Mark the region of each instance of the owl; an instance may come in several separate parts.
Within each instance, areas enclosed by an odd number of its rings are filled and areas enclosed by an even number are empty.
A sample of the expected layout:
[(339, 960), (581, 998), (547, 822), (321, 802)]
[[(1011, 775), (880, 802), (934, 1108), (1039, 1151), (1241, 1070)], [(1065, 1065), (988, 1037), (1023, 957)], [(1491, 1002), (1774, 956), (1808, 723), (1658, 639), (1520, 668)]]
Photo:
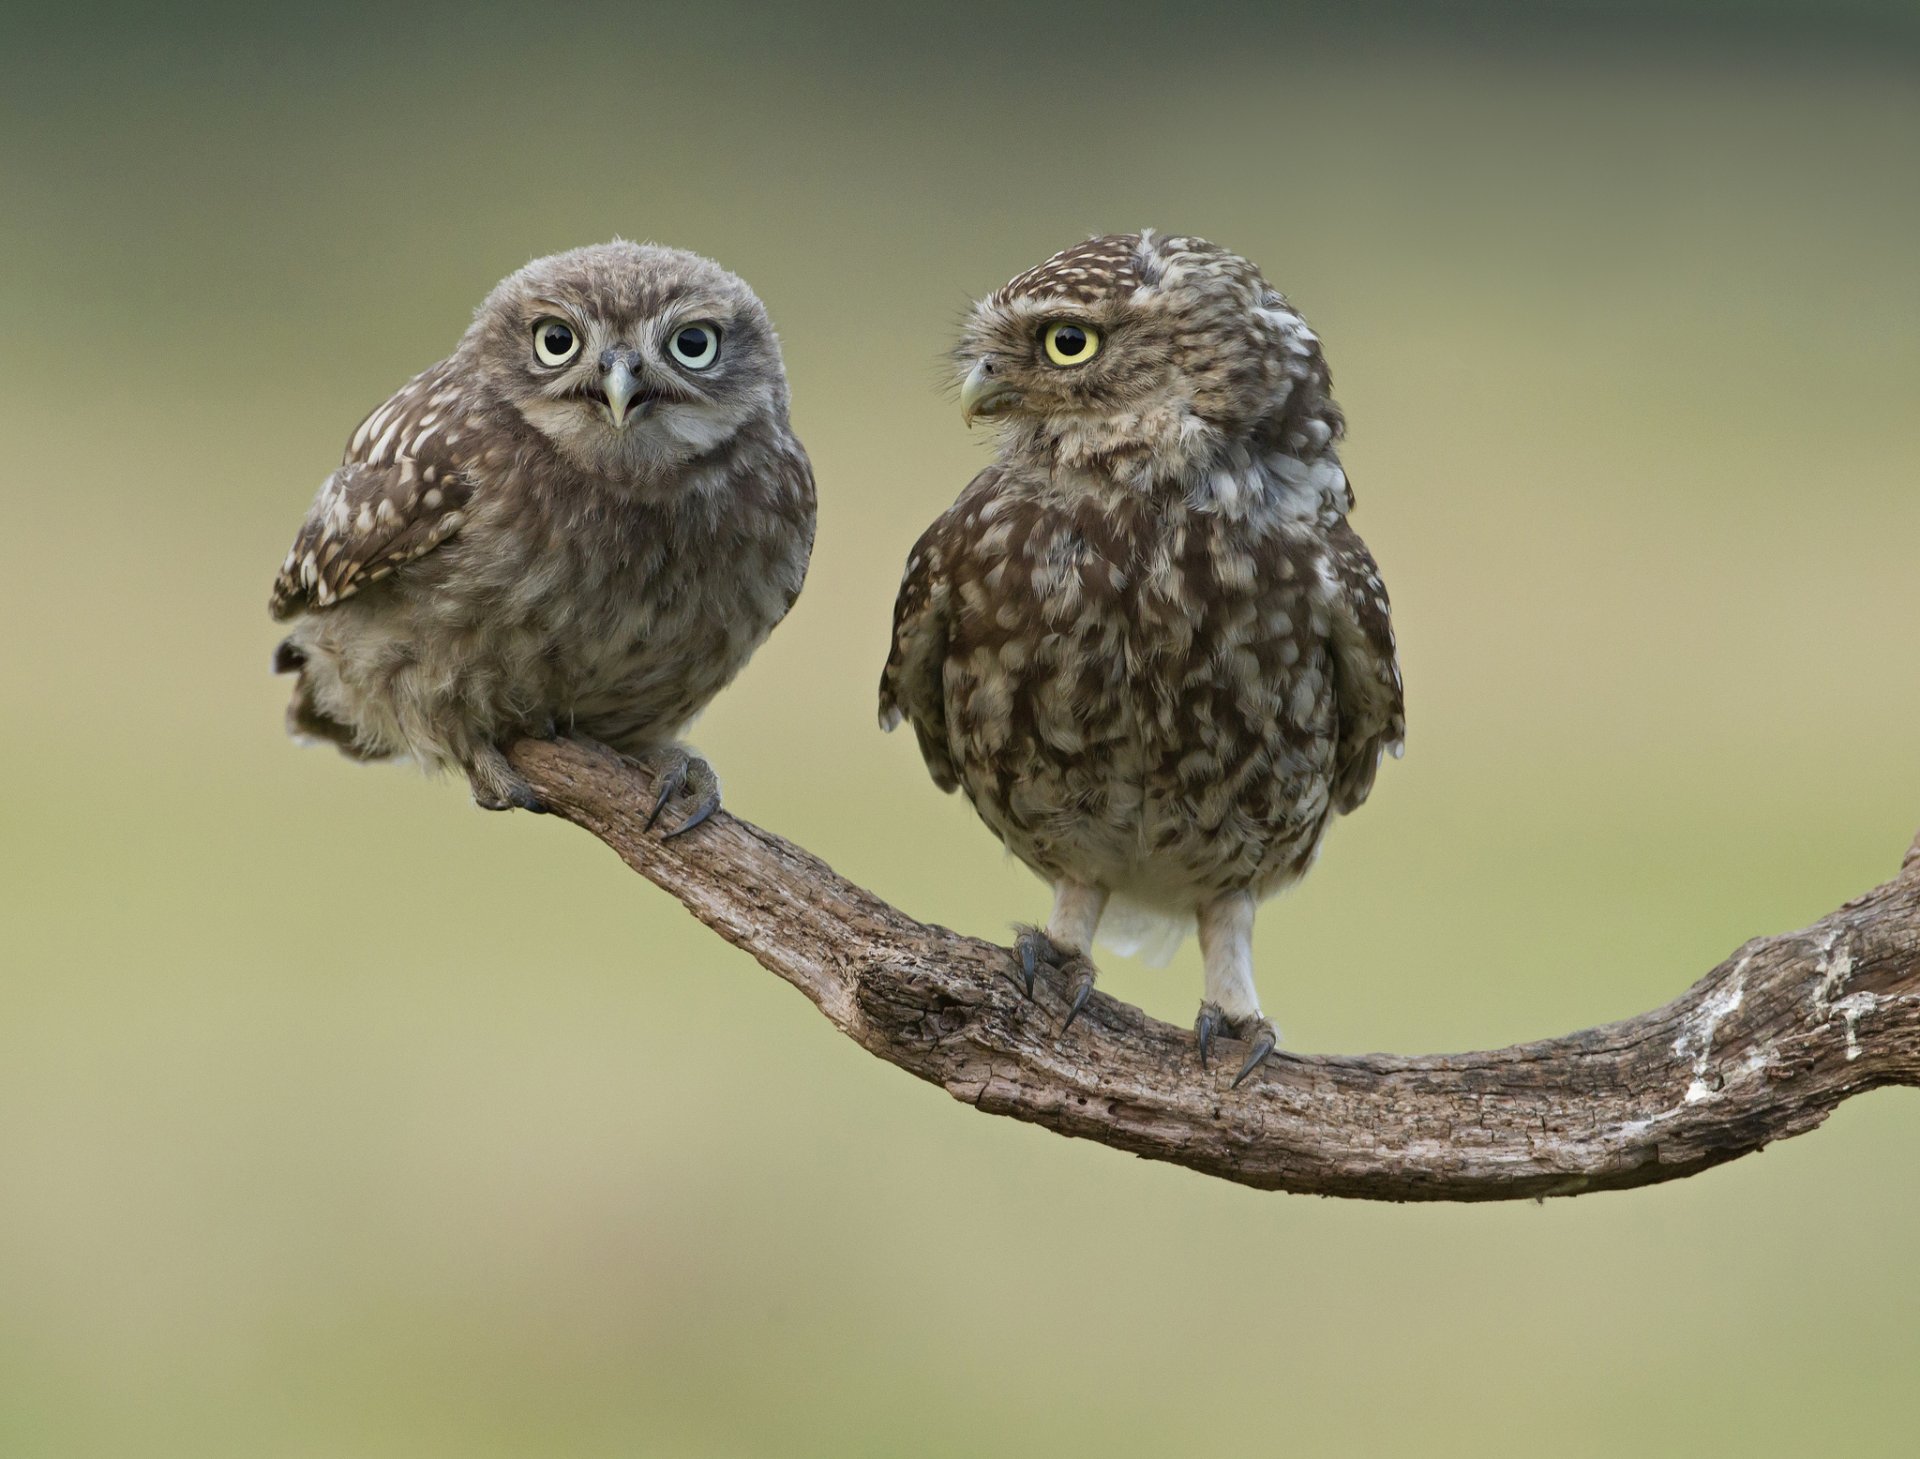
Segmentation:
[(719, 805), (718, 777), (676, 740), (784, 616), (801, 590), (814, 535), (815, 493), (808, 459), (788, 423), (789, 396), (779, 345), (762, 303), (741, 279), (693, 253), (618, 240), (534, 260), (493, 289), (450, 357), (420, 373), (358, 425), (339, 468), (324, 481), (272, 588), (270, 611), (291, 627), (274, 655), (275, 670), (296, 676), (288, 720), (295, 737), (329, 741), (356, 760), (403, 758), (464, 772), (482, 808), (542, 808), (502, 751), (517, 736), (581, 735), (639, 759), (658, 774), (653, 819), (674, 803), (665, 835), (697, 826)]
[(879, 693), (882, 728), (910, 722), (935, 783), (963, 790), (992, 833), (1053, 887), (1047, 927), (1022, 929), (1014, 951), (1028, 993), (1042, 964), (1064, 976), (1072, 1024), (1094, 986), (1093, 940), (1162, 962), (1197, 929), (1205, 991), (1195, 1026), (1202, 1066), (1221, 1035), (1250, 1044), (1236, 1086), (1274, 1049), (1279, 1035), (1261, 1012), (1250, 949), (1256, 906), (1309, 871), (1332, 821), (1367, 799), (1383, 752), (1402, 751), (1403, 694), (1386, 592), (1371, 554), (1348, 522), (1355, 501), (1335, 448), (1345, 429), (1317, 335), (1250, 261), (1197, 238), (1146, 232), (1093, 238), (1023, 273), (971, 310), (957, 354), (962, 415), (998, 428), (998, 454), (911, 549)]

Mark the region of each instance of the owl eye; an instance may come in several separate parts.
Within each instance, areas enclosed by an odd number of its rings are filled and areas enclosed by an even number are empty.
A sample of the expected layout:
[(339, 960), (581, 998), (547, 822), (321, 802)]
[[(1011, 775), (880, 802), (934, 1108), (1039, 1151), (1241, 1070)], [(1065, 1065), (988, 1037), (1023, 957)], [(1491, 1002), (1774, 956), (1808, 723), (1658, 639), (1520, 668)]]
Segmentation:
[(712, 365), (717, 356), (720, 342), (720, 332), (716, 325), (706, 322), (681, 325), (670, 338), (668, 348), (675, 361), (689, 370), (702, 370)]
[(551, 367), (563, 366), (576, 357), (581, 348), (581, 341), (576, 329), (565, 320), (555, 317), (546, 317), (536, 322), (533, 329), (533, 338), (536, 357), (541, 364)]
[(1100, 335), (1092, 326), (1057, 321), (1047, 326), (1043, 335), (1043, 343), (1049, 359), (1058, 366), (1075, 366), (1091, 360), (1100, 348)]

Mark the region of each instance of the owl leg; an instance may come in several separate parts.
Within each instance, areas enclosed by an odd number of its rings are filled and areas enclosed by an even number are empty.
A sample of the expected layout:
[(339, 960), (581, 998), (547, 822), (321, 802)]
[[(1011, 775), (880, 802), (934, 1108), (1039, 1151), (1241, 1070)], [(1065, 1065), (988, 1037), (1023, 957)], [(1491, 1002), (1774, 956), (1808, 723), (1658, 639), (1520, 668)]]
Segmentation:
[(1198, 929), (1205, 974), (1205, 996), (1195, 1026), (1202, 1066), (1206, 1067), (1212, 1042), (1219, 1033), (1249, 1041), (1251, 1047), (1247, 1060), (1232, 1083), (1237, 1087), (1275, 1048), (1279, 1037), (1272, 1023), (1262, 1016), (1253, 977), (1251, 945), (1255, 906), (1251, 893), (1238, 891), (1206, 904), (1199, 910)]
[(670, 802), (683, 796), (693, 802), (691, 809), (674, 825), (662, 831), (662, 839), (670, 839), (690, 831), (710, 817), (721, 806), (720, 780), (708, 762), (682, 745), (668, 744), (639, 756), (637, 763), (652, 775), (655, 788), (655, 802), (646, 821), (646, 829), (652, 829)]
[(465, 765), (475, 803), (482, 809), (496, 811), (518, 809), (544, 814), (546, 807), (534, 790), (511, 766), (502, 750), (493, 744), (476, 747)]
[(1065, 881), (1056, 884), (1054, 906), (1047, 928), (1021, 927), (1014, 949), (1025, 989), (1030, 998), (1039, 966), (1045, 965), (1066, 977), (1069, 1009), (1061, 1031), (1065, 1032), (1082, 1011), (1092, 992), (1097, 972), (1088, 952), (1109, 894), (1104, 889)]

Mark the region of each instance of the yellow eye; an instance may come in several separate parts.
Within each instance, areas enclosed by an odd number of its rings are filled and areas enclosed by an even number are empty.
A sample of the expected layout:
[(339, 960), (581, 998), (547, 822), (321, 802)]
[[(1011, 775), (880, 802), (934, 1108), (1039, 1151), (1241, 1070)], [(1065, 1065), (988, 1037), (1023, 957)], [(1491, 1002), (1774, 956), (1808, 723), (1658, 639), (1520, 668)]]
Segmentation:
[(1061, 366), (1073, 366), (1083, 364), (1092, 359), (1099, 349), (1101, 341), (1098, 331), (1088, 325), (1066, 322), (1057, 322), (1047, 326), (1043, 335), (1043, 342), (1047, 355), (1054, 364)]

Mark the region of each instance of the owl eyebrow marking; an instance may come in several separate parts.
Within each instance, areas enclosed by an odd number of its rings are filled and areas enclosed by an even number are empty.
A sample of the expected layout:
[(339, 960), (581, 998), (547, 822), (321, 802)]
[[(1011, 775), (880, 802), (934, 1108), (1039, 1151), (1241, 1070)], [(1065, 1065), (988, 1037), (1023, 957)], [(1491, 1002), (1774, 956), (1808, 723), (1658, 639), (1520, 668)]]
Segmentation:
[(736, 317), (733, 306), (727, 301), (696, 296), (684, 296), (668, 302), (657, 313), (662, 320), (675, 325), (685, 322), (709, 321), (722, 327), (732, 327)]

